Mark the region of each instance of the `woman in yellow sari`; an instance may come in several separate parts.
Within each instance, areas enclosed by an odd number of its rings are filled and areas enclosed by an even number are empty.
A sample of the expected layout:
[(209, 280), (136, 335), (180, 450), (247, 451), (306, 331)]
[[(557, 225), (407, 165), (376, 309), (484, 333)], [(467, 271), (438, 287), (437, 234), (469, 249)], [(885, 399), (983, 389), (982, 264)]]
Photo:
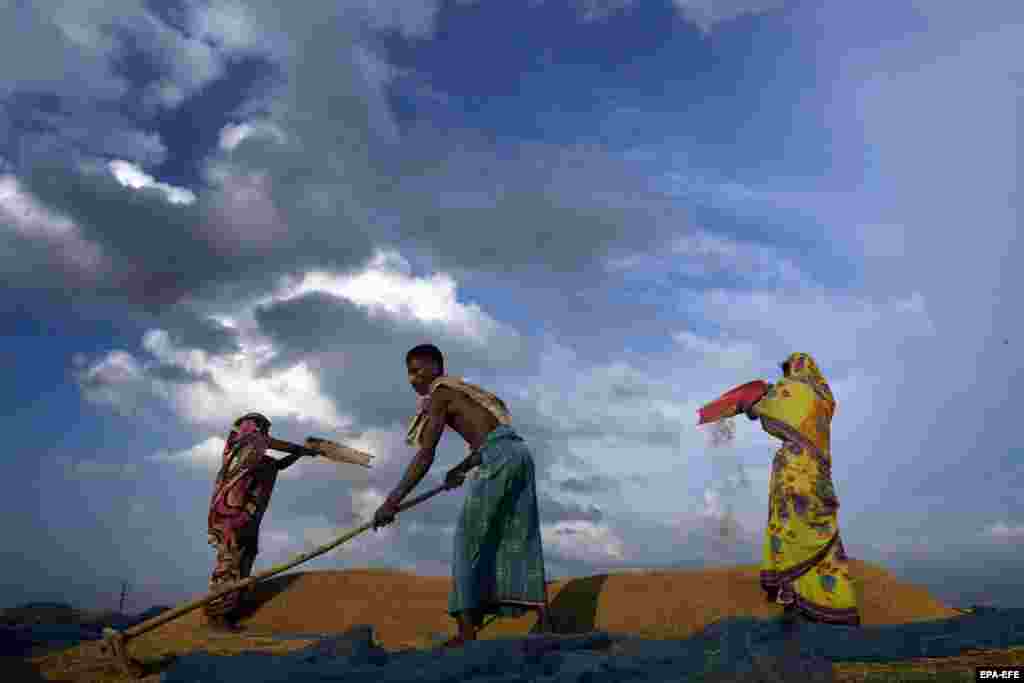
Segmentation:
[(856, 591), (849, 570), (849, 564), (839, 535), (838, 514), (839, 504), (831, 478), (830, 428), (836, 405), (830, 388), (809, 354), (793, 353), (782, 365), (784, 377), (760, 400), (745, 410), (750, 419), (760, 419), (764, 430), (783, 441), (773, 460), (770, 481), (769, 518), (765, 536), (760, 581), (769, 598), (785, 606), (790, 615), (800, 614), (810, 620), (836, 624), (860, 625)]

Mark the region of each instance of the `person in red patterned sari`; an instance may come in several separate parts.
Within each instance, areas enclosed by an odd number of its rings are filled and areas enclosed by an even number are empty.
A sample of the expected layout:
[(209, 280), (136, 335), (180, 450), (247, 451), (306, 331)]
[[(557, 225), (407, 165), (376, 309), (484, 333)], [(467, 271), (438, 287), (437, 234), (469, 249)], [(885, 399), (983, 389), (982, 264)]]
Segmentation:
[[(278, 473), (290, 466), (307, 452), (299, 452), (277, 459), (265, 454), (270, 442), (270, 420), (258, 413), (249, 413), (236, 420), (225, 444), (221, 468), (216, 478), (208, 516), (209, 541), (217, 550), (216, 563), (210, 579), (210, 591), (250, 576), (258, 548), (259, 527), (270, 500)], [(210, 627), (225, 630), (239, 630), (236, 620), (243, 596), (241, 591), (232, 591), (205, 605), (205, 613)]]

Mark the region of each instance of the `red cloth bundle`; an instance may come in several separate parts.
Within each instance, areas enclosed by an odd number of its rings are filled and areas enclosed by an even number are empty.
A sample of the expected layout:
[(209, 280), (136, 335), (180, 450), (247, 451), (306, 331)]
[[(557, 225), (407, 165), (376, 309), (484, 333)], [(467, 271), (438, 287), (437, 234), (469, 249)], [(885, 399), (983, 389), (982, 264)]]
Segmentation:
[(731, 389), (716, 400), (699, 409), (698, 414), (699, 418), (698, 425), (713, 422), (738, 415), (740, 404), (750, 405), (761, 399), (767, 392), (771, 386), (763, 380), (756, 380)]

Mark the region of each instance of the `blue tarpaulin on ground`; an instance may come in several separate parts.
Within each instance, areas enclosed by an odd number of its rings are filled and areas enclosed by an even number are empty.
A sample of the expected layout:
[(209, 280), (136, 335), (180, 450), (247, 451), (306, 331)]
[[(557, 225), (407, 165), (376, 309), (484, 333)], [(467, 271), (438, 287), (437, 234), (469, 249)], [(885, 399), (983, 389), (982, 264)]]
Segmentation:
[(199, 683), (207, 681), (245, 680), (249, 683), (283, 683), (287, 681), (336, 681), (378, 683), (405, 681), (468, 681), (475, 682), (544, 680), (601, 683), (616, 681), (682, 681), (690, 674), (709, 670), (744, 673), (758, 657), (785, 660), (790, 672), (805, 682), (827, 674), (828, 662), (889, 662), (924, 657), (953, 656), (972, 649), (1003, 649), (1024, 644), (1024, 609), (985, 609), (952, 619), (911, 624), (857, 628), (801, 623), (794, 629), (779, 620), (735, 619), (721, 621), (693, 638), (677, 641), (637, 639), (598, 634), (554, 638), (541, 636), (470, 643), (463, 650), (389, 653), (374, 645), (369, 627), (341, 636), (324, 639), (310, 647), (287, 655), (252, 653), (223, 658), (200, 652), (182, 657), (160, 677), (163, 683)]

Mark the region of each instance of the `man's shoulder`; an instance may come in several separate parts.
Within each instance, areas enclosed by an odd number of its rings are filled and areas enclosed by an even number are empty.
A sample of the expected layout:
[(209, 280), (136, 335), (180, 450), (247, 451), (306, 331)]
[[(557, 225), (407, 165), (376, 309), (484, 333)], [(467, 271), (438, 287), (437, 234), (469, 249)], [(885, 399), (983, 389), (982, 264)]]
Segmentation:
[(460, 396), (460, 392), (451, 387), (444, 384), (439, 384), (431, 393), (429, 398), (431, 404), (438, 403), (449, 403), (455, 400)]

